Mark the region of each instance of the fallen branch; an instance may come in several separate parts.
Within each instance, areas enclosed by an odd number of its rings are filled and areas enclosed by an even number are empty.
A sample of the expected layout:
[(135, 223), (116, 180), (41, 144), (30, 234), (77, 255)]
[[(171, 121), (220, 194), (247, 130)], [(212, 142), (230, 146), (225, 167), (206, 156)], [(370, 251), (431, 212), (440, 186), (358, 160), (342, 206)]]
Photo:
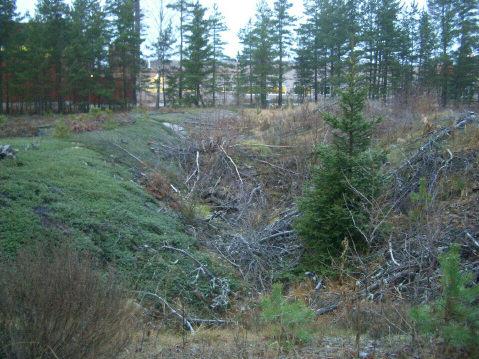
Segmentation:
[(232, 164), (234, 167), (237, 175), (241, 183), (241, 185), (243, 185), (243, 181), (238, 169), (238, 168), (235, 162), (234, 161), (227, 153), (224, 149), (222, 145), (219, 145), (219, 147)]
[(465, 231), (466, 236), (473, 242), (475, 246), (479, 248), (479, 242), (467, 231)]
[(271, 163), (264, 160), (258, 160), (258, 162), (269, 165), (270, 166), (279, 170), (287, 172), (294, 175), (299, 175), (299, 173), (295, 172), (285, 168)]
[(113, 144), (114, 146), (120, 149), (130, 156), (131, 157), (136, 160), (143, 165), (143, 166), (148, 167), (146, 163), (142, 160), (124, 148), (114, 143)]
[(286, 236), (290, 235), (294, 233), (294, 230), (289, 230), (285, 231), (279, 232), (269, 236), (261, 238), (258, 242), (260, 243), (273, 239), (284, 236)]
[(397, 173), (401, 172), (405, 167), (410, 167), (414, 164), (420, 160), (423, 154), (431, 149), (436, 143), (441, 141), (451, 135), (451, 133), (458, 129), (462, 129), (468, 124), (478, 121), (477, 117), (474, 112), (470, 112), (461, 117), (453, 126), (441, 129), (431, 136), (429, 140), (425, 143), (395, 171)]
[(141, 291), (137, 293), (144, 295), (143, 296), (141, 302), (145, 296), (153, 297), (153, 298), (159, 301), (167, 307), (171, 312), (174, 316), (181, 320), (182, 324), (187, 327), (189, 331), (193, 334), (195, 334), (195, 331), (191, 323), (192, 322), (188, 320), (188, 318), (179, 313), (176, 309), (171, 306), (165, 299), (154, 293), (150, 292), (141, 292)]
[(206, 266), (189, 253), (186, 251), (182, 249), (166, 245), (161, 247), (160, 246), (160, 250), (169, 250), (178, 252), (189, 258), (195, 262), (196, 263), (197, 263), (201, 271), (203, 271), (207, 276), (211, 278), (215, 278), (215, 276), (208, 270)]
[(237, 144), (230, 147), (238, 146), (245, 147), (250, 147), (254, 146), (259, 147), (278, 148), (295, 148), (295, 146), (279, 145), (273, 145), (257, 143), (250, 143), (246, 144)]
[(224, 325), (231, 324), (235, 323), (233, 321), (218, 319), (210, 319), (192, 318), (188, 318), (189, 321), (193, 323), (200, 324), (219, 325)]
[(316, 310), (315, 311), (316, 315), (320, 316), (321, 315), (326, 314), (337, 309), (338, 308), (340, 303), (339, 302)]
[(400, 263), (398, 263), (394, 257), (392, 245), (391, 239), (391, 235), (388, 242), (389, 246), (389, 250), (391, 259), (395, 265), (396, 264), (397, 266), (401, 266)]

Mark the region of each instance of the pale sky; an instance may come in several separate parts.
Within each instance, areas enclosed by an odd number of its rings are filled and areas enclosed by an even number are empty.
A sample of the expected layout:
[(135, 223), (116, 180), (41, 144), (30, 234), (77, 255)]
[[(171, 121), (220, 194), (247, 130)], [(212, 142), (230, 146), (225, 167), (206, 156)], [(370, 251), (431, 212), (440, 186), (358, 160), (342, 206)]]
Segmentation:
[[(240, 47), (239, 40), (237, 35), (240, 29), (245, 26), (250, 18), (254, 17), (256, 6), (258, 0), (201, 0), (200, 2), (209, 8), (216, 2), (225, 18), (229, 31), (224, 33), (223, 38), (227, 43), (225, 47), (225, 51), (228, 56), (235, 57)], [(158, 18), (159, 6), (160, 0), (140, 0), (142, 9), (145, 16), (145, 23), (148, 27), (145, 33), (146, 37), (145, 46), (155, 39), (155, 30), (156, 18)], [(29, 11), (32, 15), (35, 8), (36, 0), (17, 0), (17, 8), (22, 13)], [(291, 0), (293, 7), (290, 13), (300, 19), (303, 15), (303, 0)], [(174, 24), (176, 13), (168, 10), (165, 14), (173, 17)], [(166, 5), (172, 0), (164, 0)], [(267, 0), (272, 6), (273, 0)], [(418, 0), (421, 5), (425, 0)], [(66, 0), (68, 4), (73, 0)]]

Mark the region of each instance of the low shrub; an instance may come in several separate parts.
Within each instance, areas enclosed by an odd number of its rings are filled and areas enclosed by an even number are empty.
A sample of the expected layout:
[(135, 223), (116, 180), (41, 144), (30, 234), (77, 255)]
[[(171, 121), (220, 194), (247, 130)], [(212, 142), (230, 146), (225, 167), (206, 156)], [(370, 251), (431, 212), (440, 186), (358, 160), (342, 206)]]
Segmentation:
[(129, 342), (132, 325), (133, 311), (112, 276), (105, 276), (95, 270), (91, 257), (78, 255), (69, 246), (52, 247), (48, 246), (25, 250), (18, 254), (15, 260), (8, 262), (4, 261), (0, 266), (0, 358), (66, 358), (73, 359), (86, 358), (99, 359), (116, 358)]
[(71, 133), (71, 130), (69, 124), (64, 120), (60, 120), (56, 122), (53, 133), (53, 136), (57, 138), (64, 139), (70, 137)]
[(89, 110), (89, 113), (94, 115), (105, 114), (110, 114), (113, 112), (109, 109), (104, 109), (99, 107), (95, 107), (91, 106)]
[(170, 185), (168, 178), (159, 172), (153, 172), (148, 175), (144, 184), (148, 192), (152, 195), (157, 199), (161, 201), (163, 200), (167, 200), (171, 199), (173, 195), (173, 191)]

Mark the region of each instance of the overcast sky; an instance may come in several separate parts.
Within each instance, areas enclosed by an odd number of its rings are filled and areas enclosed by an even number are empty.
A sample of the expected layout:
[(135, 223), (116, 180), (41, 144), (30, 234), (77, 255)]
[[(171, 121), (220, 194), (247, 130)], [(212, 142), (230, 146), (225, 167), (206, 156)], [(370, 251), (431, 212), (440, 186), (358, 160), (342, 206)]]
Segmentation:
[[(224, 34), (224, 39), (227, 43), (225, 50), (227, 55), (234, 57), (239, 49), (238, 32), (248, 21), (255, 13), (257, 0), (201, 0), (201, 3), (210, 9), (216, 1), (225, 18), (229, 31)], [(142, 9), (145, 16), (145, 24), (147, 25), (146, 36), (147, 40), (146, 43), (151, 42), (155, 37), (155, 20), (158, 16), (160, 0), (140, 0)], [(17, 4), (18, 10), (22, 13), (28, 11), (33, 14), (35, 8), (36, 0), (17, 0)], [(303, 0), (291, 0), (293, 7), (290, 13), (299, 18), (303, 16)], [(168, 16), (173, 16), (173, 21), (176, 14), (169, 11), (167, 13)], [(166, 5), (170, 0), (164, 0)], [(274, 0), (267, 0), (272, 4)], [(419, 3), (423, 3), (423, 0), (419, 0)], [(65, 0), (70, 3), (72, 0)]]

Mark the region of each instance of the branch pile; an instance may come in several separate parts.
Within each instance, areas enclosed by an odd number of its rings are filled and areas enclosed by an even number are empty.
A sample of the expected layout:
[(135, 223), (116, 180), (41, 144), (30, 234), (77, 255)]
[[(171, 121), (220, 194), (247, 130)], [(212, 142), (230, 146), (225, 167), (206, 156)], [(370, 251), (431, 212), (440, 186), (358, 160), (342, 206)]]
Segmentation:
[(454, 125), (440, 129), (429, 136), (426, 142), (423, 144), (396, 169), (389, 174), (395, 181), (395, 198), (404, 198), (410, 193), (417, 189), (420, 178), (427, 179), (428, 189), (431, 194), (437, 184), (438, 177), (449, 168), (454, 158), (453, 154), (449, 149), (443, 150), (442, 146), (443, 142), (456, 132), (462, 130), (469, 125), (479, 125), (479, 120), (474, 112), (469, 112), (459, 117)]
[(293, 199), (304, 182), (305, 176), (304, 165), (309, 161), (302, 148), (284, 145), (266, 144), (246, 141), (243, 128), (244, 122), (238, 121), (238, 116), (225, 112), (218, 115), (202, 115), (182, 123), (188, 131), (188, 137), (175, 138), (175, 143), (150, 142), (150, 150), (181, 169), (184, 177), (174, 184), (184, 201), (207, 204), (212, 213), (205, 223), (196, 223), (196, 229), (203, 234), (202, 243), (216, 251), (239, 271), (244, 278), (253, 281), (261, 291), (270, 285), (275, 275), (293, 266), (298, 262), (301, 252), (301, 245), (292, 228), (292, 223), (298, 214), (295, 209), (291, 209)]
[(302, 252), (302, 247), (295, 233), (292, 228), (292, 223), (299, 213), (294, 209), (290, 209), (282, 213), (278, 219), (271, 224), (257, 231), (249, 231), (246, 233), (241, 233), (219, 236), (215, 242), (214, 245), (218, 252), (239, 270), (243, 278), (254, 284), (262, 291), (270, 287), (276, 275), (293, 268), (297, 265)]
[[(382, 209), (376, 208), (376, 212), (390, 216), (395, 228), (389, 238), (381, 243), (376, 243), (376, 252), (368, 257), (353, 255), (351, 259), (361, 273), (357, 284), (360, 296), (380, 300), (389, 294), (416, 302), (427, 302), (438, 293), (440, 275), (437, 258), (455, 241), (461, 244), (465, 270), (472, 271), (479, 275), (479, 229), (477, 225), (479, 218), (477, 203), (473, 204), (479, 197), (475, 194), (454, 204), (440, 202), (441, 191), (440, 182), (452, 175), (464, 177), (467, 173), (477, 171), (479, 154), (475, 151), (464, 153), (454, 153), (443, 144), (452, 134), (462, 130), (467, 126), (478, 126), (479, 119), (474, 113), (470, 112), (461, 116), (454, 125), (436, 131), (397, 169), (391, 172), (394, 192)], [(410, 194), (418, 190), (421, 177), (426, 181), (428, 196), (411, 218), (411, 209), (415, 206), (410, 200)], [(371, 232), (364, 236), (369, 237), (376, 232), (376, 226), (372, 226)], [(453, 210), (459, 212), (460, 220), (455, 220), (456, 216)], [(378, 226), (382, 225), (383, 221), (378, 221)], [(372, 214), (372, 218), (379, 217)]]

